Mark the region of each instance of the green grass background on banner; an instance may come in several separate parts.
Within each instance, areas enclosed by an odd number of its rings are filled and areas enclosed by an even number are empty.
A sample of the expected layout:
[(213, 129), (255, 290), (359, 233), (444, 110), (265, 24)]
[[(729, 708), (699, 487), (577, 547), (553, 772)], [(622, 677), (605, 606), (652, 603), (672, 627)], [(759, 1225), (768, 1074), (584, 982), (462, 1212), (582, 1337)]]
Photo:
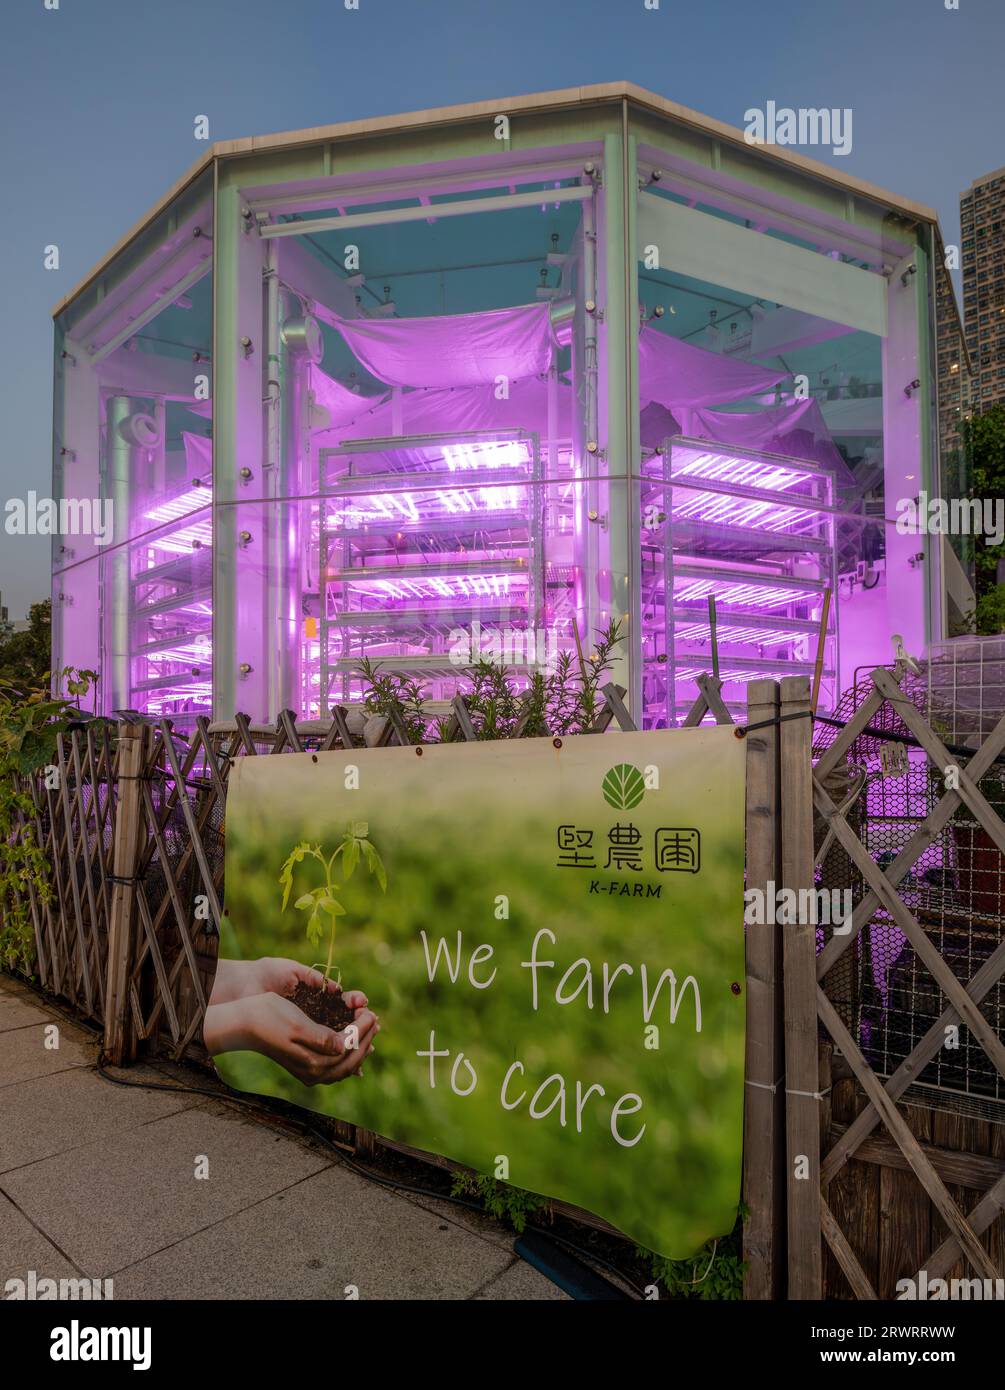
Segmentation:
[[(386, 895), (362, 865), (337, 895), (347, 911), (337, 922), (334, 957), (344, 986), (365, 991), (383, 1026), (362, 1079), (308, 1089), (267, 1058), (248, 1052), (226, 1054), (216, 1061), (222, 1077), (239, 1089), (283, 1098), (492, 1174), (499, 1154), (508, 1156), (510, 1183), (590, 1209), (647, 1247), (673, 1258), (684, 1258), (733, 1226), (740, 1189), (745, 999), (730, 988), (743, 980), (743, 747), (729, 731), (701, 730), (569, 740), (557, 757), (546, 739), (450, 748), (364, 750), (356, 755), (363, 779), (359, 791), (344, 790), (345, 753), (238, 760), (232, 780), (227, 816), (225, 956), (286, 955), (311, 964), (327, 952), (309, 945), (295, 898), (323, 881), (318, 863), (298, 865), (289, 907), (281, 913), (280, 865), (301, 838), (333, 851), (349, 820), (364, 820), (388, 870)], [(631, 821), (643, 834), (645, 873), (558, 868), (557, 826), (590, 827), (603, 864), (609, 828)], [(695, 1033), (693, 991), (684, 991), (676, 1023), (669, 1024), (666, 985), (652, 1016), (660, 1031), (660, 1049), (646, 1050), (639, 966), (649, 969), (651, 995), (663, 969), (699, 981), (703, 1028)], [(660, 766), (661, 786), (630, 811), (614, 811), (599, 792), (606, 769), (620, 761)], [(702, 868), (698, 874), (653, 871), (653, 836), (657, 826), (694, 826), (701, 831)], [(463, 933), (462, 969), (456, 984), (441, 969), (430, 983), (419, 936), (425, 928), (432, 953), (441, 934), (455, 954), (457, 930)], [(566, 1119), (529, 1117), (528, 1105), (537, 1086), (556, 1071), (566, 1079)], [(593, 1009), (584, 993), (560, 1006), (553, 997), (563, 971), (583, 956), (593, 965)], [(610, 1135), (610, 1107), (629, 1091), (641, 1095), (644, 1108), (620, 1122), (626, 1138), (644, 1121), (647, 1132), (634, 1148), (620, 1147)], [(661, 884), (661, 899), (588, 894), (590, 880)], [(448, 1071), (458, 1051), (475, 1065), (479, 1084), (466, 1098), (452, 1094)], [(530, 951), (535, 932), (545, 926), (555, 933), (537, 951), (557, 968), (539, 971), (539, 1008), (532, 1009)], [(494, 957), (476, 967), (476, 979), (498, 972), (486, 990), (467, 983), (468, 955), (481, 942), (493, 945)], [(519, 1059), (527, 1070), (510, 1085), (509, 1098), (528, 1092), (518, 1110), (504, 1111), (498, 1096), (506, 1067)], [(586, 1106), (581, 1134), (575, 1128), (575, 1082), (605, 1087)], [(415, 1054), (429, 1046), (429, 1032), (452, 1056), (437, 1062), (435, 1090), (429, 1087), (429, 1061)], [(604, 1014), (602, 968), (631, 965), (615, 982)], [(494, 917), (498, 894), (509, 898), (509, 920)], [(462, 1066), (457, 1083), (466, 1089), (471, 1077)]]

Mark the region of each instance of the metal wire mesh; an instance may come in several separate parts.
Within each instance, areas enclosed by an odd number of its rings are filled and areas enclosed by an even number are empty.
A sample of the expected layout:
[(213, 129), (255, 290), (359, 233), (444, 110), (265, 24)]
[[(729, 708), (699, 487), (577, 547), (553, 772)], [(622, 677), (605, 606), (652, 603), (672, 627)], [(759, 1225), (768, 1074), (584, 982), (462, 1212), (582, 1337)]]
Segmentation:
[(929, 708), (953, 742), (967, 745), (990, 733), (1005, 710), (1005, 635), (959, 639), (932, 646), (926, 670), (927, 695)]
[[(1002, 939), (1005, 928), (1005, 859), (969, 809), (961, 806), (900, 881), (897, 893), (956, 977), (966, 985)], [(938, 1021), (948, 1005), (944, 993), (886, 907), (881, 905), (825, 978), (824, 988), (877, 1074), (889, 1077)], [(887, 870), (945, 792), (941, 773), (932, 764), (890, 702), (883, 705), (834, 771), (832, 799), (840, 803), (842, 789), (864, 783), (847, 819), (878, 867)], [(995, 658), (987, 651), (965, 653), (970, 644), (960, 644), (959, 657), (940, 654), (919, 674), (905, 676), (900, 687), (944, 743), (976, 749), (1005, 711), (1005, 644)], [(986, 1113), (986, 1103), (1005, 1101), (1005, 1080), (963, 1024), (944, 1035), (935, 1056), (916, 1079), (915, 1085), (969, 1099), (975, 1112)], [(817, 887), (848, 892), (856, 907), (868, 891), (863, 877), (843, 848), (830, 847), (818, 867)], [(1005, 985), (998, 983), (985, 995), (979, 1009), (1000, 1037), (1005, 1029)], [(845, 724), (874, 690), (872, 681), (863, 681), (845, 694), (834, 717)], [(818, 757), (837, 738), (838, 728), (817, 724), (813, 752)], [(827, 829), (821, 821), (817, 828), (818, 852)], [(832, 930), (817, 930), (821, 948)]]

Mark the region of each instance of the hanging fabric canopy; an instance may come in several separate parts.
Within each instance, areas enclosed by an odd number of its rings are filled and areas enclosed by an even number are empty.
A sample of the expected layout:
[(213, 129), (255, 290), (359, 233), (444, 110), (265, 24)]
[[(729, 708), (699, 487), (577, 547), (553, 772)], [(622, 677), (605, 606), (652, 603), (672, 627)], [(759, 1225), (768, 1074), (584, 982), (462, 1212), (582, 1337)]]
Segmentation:
[(552, 361), (553, 342), (548, 303), (462, 315), (378, 320), (339, 320), (335, 325), (361, 364), (378, 379), (392, 386), (433, 387), (469, 386), (491, 384), (501, 375), (512, 381), (546, 372)]
[[(212, 485), (213, 475), (212, 442), (210, 438), (196, 435), (187, 431), (182, 431), (182, 439), (186, 461), (186, 469), (190, 477), (198, 477)], [(207, 494), (207, 503), (212, 494)]]
[[(546, 384), (534, 378), (513, 383), (508, 399), (497, 400), (494, 386), (447, 389), (422, 389), (405, 393), (400, 401), (401, 433), (405, 436), (432, 434), (460, 434), (473, 431), (522, 430), (546, 436), (548, 419)], [(315, 448), (320, 449), (362, 438), (390, 438), (396, 433), (392, 402), (385, 401), (370, 407), (348, 426), (321, 431), (314, 436)], [(430, 450), (420, 448), (398, 451), (396, 458), (398, 464), (420, 465), (428, 453), (439, 454), (439, 445)], [(564, 420), (569, 409), (570, 388), (559, 384), (559, 418)]]
[(309, 385), (316, 405), (327, 411), (332, 426), (346, 425), (375, 404), (381, 397), (358, 395), (347, 388), (316, 364), (311, 364)]
[(836, 446), (817, 400), (811, 397), (804, 400), (793, 400), (752, 413), (682, 408), (678, 410), (683, 434), (756, 450), (777, 453), (816, 462), (834, 473), (839, 487), (852, 483), (852, 475)]
[(681, 421), (682, 433), (699, 438), (703, 437), (762, 450), (777, 449), (780, 440), (796, 431), (803, 432), (808, 439), (831, 446), (831, 436), (816, 398), (809, 397), (801, 400), (786, 401), (754, 412), (719, 411), (701, 407), (695, 408), (679, 407), (676, 412)]
[(647, 325), (642, 331), (639, 342), (640, 402), (644, 406), (653, 400), (674, 410), (679, 406), (714, 406), (747, 399), (767, 390), (788, 376), (784, 369), (770, 367), (726, 357), (680, 340)]

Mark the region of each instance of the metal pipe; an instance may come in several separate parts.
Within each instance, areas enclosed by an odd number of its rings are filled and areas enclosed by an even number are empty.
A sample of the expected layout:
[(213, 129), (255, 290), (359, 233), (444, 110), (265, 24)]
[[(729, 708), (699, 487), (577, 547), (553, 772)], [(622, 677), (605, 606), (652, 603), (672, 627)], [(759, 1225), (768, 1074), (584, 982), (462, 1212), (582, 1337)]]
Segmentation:
[(606, 500), (606, 585), (600, 588), (601, 616), (619, 624), (622, 641), (612, 655), (611, 681), (624, 686), (629, 693), (626, 702), (637, 723), (641, 724), (639, 566), (639, 484), (632, 477), (636, 454), (630, 443), (637, 434), (637, 423), (630, 418), (630, 336), (637, 333), (637, 300), (627, 287), (629, 257), (635, 256), (628, 200), (635, 198), (634, 177), (628, 179), (624, 128), (621, 135), (605, 135), (604, 178), (602, 197), (602, 259), (598, 254), (603, 319), (598, 332), (599, 353), (603, 353), (603, 408), (600, 414), (600, 431), (605, 453), (602, 494)]
[(302, 556), (300, 503), (285, 500), (299, 496), (307, 481), (302, 476), (306, 453), (305, 392), (311, 354), (303, 305), (297, 296), (283, 289), (279, 296), (279, 450), (275, 484), (277, 501), (274, 508), (274, 571), (267, 579), (275, 590), (277, 661), (275, 676), (279, 707), (270, 707), (270, 717), (276, 718), (284, 708), (299, 709), (301, 689), (301, 580)]
[(572, 371), (575, 395), (572, 425), (573, 458), (578, 477), (574, 494), (576, 501), (573, 520), (574, 602), (576, 630), (590, 642), (596, 626), (596, 584), (599, 565), (599, 537), (597, 527), (589, 518), (600, 514), (598, 481), (590, 474), (596, 471), (596, 456), (586, 447), (597, 440), (597, 338), (595, 313), (588, 312), (585, 305), (597, 303), (596, 230), (595, 200), (582, 204), (580, 263), (572, 333)]
[(571, 342), (573, 334), (573, 326), (576, 310), (576, 300), (574, 295), (566, 298), (551, 301), (549, 308), (549, 316), (552, 329), (558, 342), (562, 346), (568, 346)]
[[(264, 610), (264, 631), (272, 637), (278, 635), (280, 626), (279, 605), (280, 527), (279, 508), (275, 500), (279, 493), (280, 415), (281, 401), (279, 243), (269, 242), (266, 246), (265, 286), (266, 320), (265, 447), (263, 493), (268, 500), (263, 508), (265, 580), (263, 596)], [(271, 641), (267, 649), (266, 699), (269, 717), (275, 719), (284, 707), (280, 692), (278, 663), (271, 659)]]
[(102, 616), (104, 636), (104, 682), (110, 709), (127, 708), (131, 705), (131, 606), (129, 530), (133, 481), (140, 477), (148, 452), (159, 444), (161, 436), (154, 417), (134, 410), (134, 400), (125, 396), (112, 396), (107, 403), (106, 450), (104, 492), (113, 509), (113, 551), (105, 557), (104, 610)]

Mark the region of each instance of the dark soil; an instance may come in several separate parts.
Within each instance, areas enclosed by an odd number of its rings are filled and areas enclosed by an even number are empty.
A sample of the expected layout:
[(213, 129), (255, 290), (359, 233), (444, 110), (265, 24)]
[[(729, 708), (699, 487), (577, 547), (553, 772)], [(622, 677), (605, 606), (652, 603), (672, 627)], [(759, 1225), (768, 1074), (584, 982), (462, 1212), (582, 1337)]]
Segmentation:
[(348, 1007), (343, 998), (341, 987), (337, 985), (334, 990), (326, 988), (316, 989), (301, 981), (287, 997), (313, 1021), (339, 1032), (354, 1020), (355, 1011)]

